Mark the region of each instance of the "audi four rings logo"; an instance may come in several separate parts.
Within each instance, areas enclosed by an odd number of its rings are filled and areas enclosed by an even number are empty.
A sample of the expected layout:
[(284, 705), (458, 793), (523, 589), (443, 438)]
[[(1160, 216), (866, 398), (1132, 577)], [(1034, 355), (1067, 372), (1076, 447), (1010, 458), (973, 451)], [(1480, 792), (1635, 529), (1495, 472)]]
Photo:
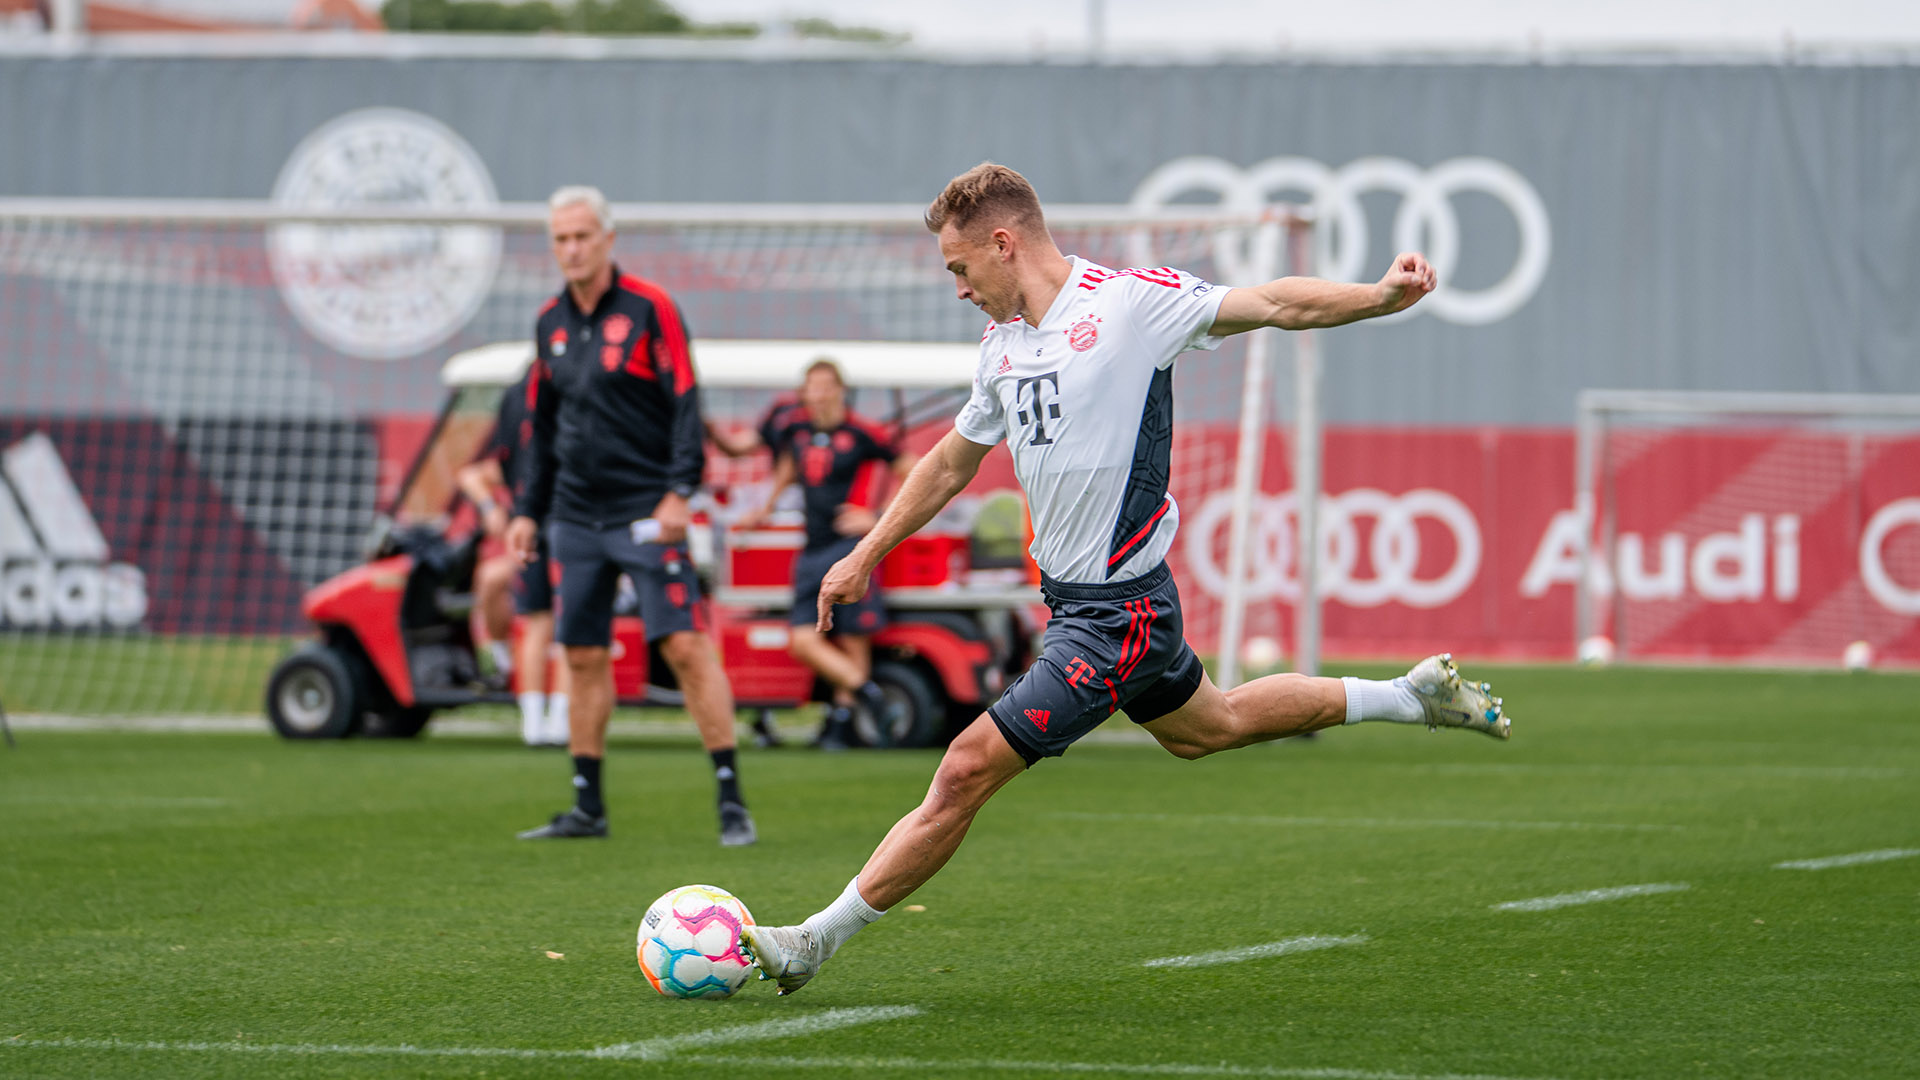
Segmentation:
[[(1476, 517), (1456, 496), (1436, 489), (1416, 489), (1397, 496), (1372, 488), (1357, 488), (1321, 498), (1318, 578), (1322, 597), (1365, 609), (1394, 601), (1418, 608), (1438, 608), (1458, 599), (1473, 582), (1480, 568), (1483, 546)], [(1249, 598), (1296, 601), (1300, 594), (1295, 550), (1297, 499), (1292, 492), (1257, 498), (1250, 521)], [(1216, 559), (1216, 548), (1225, 551), (1223, 532), (1231, 519), (1231, 491), (1210, 494), (1184, 534), (1188, 565), (1203, 589), (1218, 598), (1228, 592), (1225, 569)], [(1451, 565), (1435, 577), (1420, 578), (1421, 546), (1418, 519), (1431, 519), (1452, 534), (1454, 553)], [(1361, 544), (1356, 521), (1362, 517), (1374, 520), (1367, 547), (1372, 577), (1356, 576)]]
[[(1551, 252), (1551, 228), (1544, 204), (1527, 179), (1505, 163), (1482, 157), (1456, 157), (1424, 170), (1398, 157), (1364, 157), (1336, 169), (1305, 157), (1274, 157), (1245, 169), (1213, 156), (1192, 156), (1172, 160), (1147, 176), (1130, 201), (1136, 209), (1154, 211), (1195, 195), (1211, 195), (1220, 207), (1254, 217), (1289, 193), (1305, 195), (1316, 219), (1314, 273), (1338, 281), (1368, 280), (1369, 221), (1359, 197), (1370, 191), (1400, 196), (1392, 227), (1395, 251), (1424, 250), (1438, 278), (1440, 286), (1407, 314), (1427, 312), (1452, 323), (1474, 325), (1496, 322), (1513, 314), (1534, 295), (1545, 275)], [(1452, 198), (1477, 192), (1503, 204), (1518, 228), (1518, 250), (1513, 265), (1495, 284), (1477, 290), (1451, 285), (1464, 243)], [(1217, 277), (1228, 284), (1257, 284), (1280, 275), (1282, 241), (1277, 229), (1262, 229), (1244, 237), (1225, 229), (1213, 240)], [(1133, 235), (1128, 258), (1138, 266), (1158, 265), (1147, 229)]]

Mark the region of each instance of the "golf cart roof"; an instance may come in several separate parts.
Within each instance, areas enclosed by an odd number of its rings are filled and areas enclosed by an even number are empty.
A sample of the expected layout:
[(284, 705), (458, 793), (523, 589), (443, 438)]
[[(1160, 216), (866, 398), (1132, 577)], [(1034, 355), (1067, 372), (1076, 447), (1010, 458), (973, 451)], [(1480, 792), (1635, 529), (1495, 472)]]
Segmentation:
[[(970, 386), (980, 353), (977, 345), (870, 341), (726, 340), (695, 340), (694, 355), (700, 385), (713, 388), (797, 387), (807, 365), (822, 357), (838, 362), (849, 387), (895, 387), (909, 389), (944, 389)], [(517, 341), (484, 346), (454, 355), (444, 365), (440, 377), (448, 387), (509, 385), (519, 379), (533, 359), (531, 342)]]

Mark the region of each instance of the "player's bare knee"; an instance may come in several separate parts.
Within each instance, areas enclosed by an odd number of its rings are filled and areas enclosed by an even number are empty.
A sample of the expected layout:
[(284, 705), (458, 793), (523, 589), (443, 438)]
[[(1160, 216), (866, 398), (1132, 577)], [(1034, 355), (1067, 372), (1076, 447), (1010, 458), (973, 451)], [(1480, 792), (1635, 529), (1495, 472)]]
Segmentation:
[(994, 786), (991, 768), (986, 753), (956, 744), (948, 750), (937, 769), (928, 794), (929, 809), (937, 812), (957, 810), (970, 812), (982, 804)]
[(609, 648), (597, 646), (567, 646), (565, 650), (567, 665), (574, 673), (591, 676), (607, 668), (610, 662)]
[(793, 659), (805, 662), (810, 654), (811, 639), (800, 632), (794, 632), (789, 635), (787, 654)]
[(678, 673), (695, 668), (711, 654), (707, 637), (695, 631), (681, 631), (666, 635), (660, 642), (659, 650), (663, 659)]

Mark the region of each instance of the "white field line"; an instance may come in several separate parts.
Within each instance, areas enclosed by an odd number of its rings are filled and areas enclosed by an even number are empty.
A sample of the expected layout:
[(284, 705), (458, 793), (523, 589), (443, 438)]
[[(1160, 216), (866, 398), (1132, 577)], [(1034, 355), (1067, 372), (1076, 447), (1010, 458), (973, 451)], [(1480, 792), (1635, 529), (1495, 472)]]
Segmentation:
[(811, 1015), (634, 1042), (599, 1048), (588, 1054), (593, 1057), (647, 1060), (660, 1060), (684, 1049), (709, 1047), (731, 1043), (803, 1036), (852, 1026), (916, 1016), (922, 1011), (914, 1006), (876, 1006), (834, 1009)]
[(588, 1050), (485, 1047), (435, 1047), (406, 1045), (275, 1044), (236, 1042), (209, 1042), (145, 1041), (110, 1039), (0, 1039), (0, 1047), (157, 1052), (237, 1053), (276, 1056), (385, 1056), (466, 1058), (666, 1060), (680, 1050), (778, 1038), (799, 1037), (829, 1030), (920, 1015), (921, 1010), (911, 1006), (880, 1006), (833, 1009), (810, 1015), (614, 1045)]
[(1366, 935), (1336, 936), (1315, 935), (1298, 937), (1270, 943), (1192, 955), (1176, 956), (1145, 961), (1143, 966), (1150, 968), (1190, 968), (1246, 961), (1301, 952), (1314, 951), (1342, 946), (1363, 944), (1369, 940)]
[(1635, 896), (1684, 891), (1691, 887), (1686, 883), (1651, 883), (1599, 889), (1493, 904), (1489, 909), (1499, 911), (1544, 911)]
[(1383, 828), (1427, 828), (1431, 827), (1538, 830), (1653, 831), (1679, 831), (1685, 826), (1666, 824), (1632, 824), (1553, 821), (1520, 821), (1497, 819), (1452, 819), (1430, 818), (1401, 819), (1362, 817), (1274, 816), (1260, 815), (1142, 813), (1062, 811), (1043, 815), (1054, 819), (1093, 821), (1146, 821), (1203, 824)]
[(771, 1070), (786, 1069), (815, 1069), (843, 1073), (872, 1069), (885, 1069), (918, 1075), (943, 1076), (969, 1072), (1010, 1072), (1028, 1074), (1275, 1078), (1282, 1080), (1538, 1080), (1485, 1074), (1419, 1073), (1338, 1068), (1216, 1064), (1066, 1062), (988, 1059), (929, 1059), (858, 1057), (820, 1058), (713, 1055), (687, 1055), (674, 1060), (687, 1064)]
[(1786, 861), (1775, 864), (1774, 869), (1819, 870), (1920, 856), (1920, 848), (1895, 848), (1813, 859)]
[[(88, 717), (51, 714), (8, 715), (10, 724), (16, 731), (41, 731), (71, 733), (100, 733), (104, 732), (271, 735), (274, 731), (265, 717), (238, 715), (144, 717), (140, 716)], [(519, 738), (519, 719), (488, 719), (451, 713), (437, 714), (428, 730), (435, 737)], [(621, 736), (671, 736), (696, 734), (697, 726), (690, 720), (656, 720), (627, 717), (610, 720), (609, 733)], [(796, 735), (811, 732), (810, 726), (782, 725), (780, 731)]]

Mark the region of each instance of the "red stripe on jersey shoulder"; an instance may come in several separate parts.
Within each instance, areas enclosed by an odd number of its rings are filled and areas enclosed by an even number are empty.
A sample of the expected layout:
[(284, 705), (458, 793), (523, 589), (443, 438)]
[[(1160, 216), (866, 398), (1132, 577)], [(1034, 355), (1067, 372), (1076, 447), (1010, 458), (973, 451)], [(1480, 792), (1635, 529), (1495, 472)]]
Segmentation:
[(894, 436), (890, 425), (884, 425), (848, 410), (845, 421), (846, 425), (861, 431), (884, 448), (891, 444)]
[(674, 376), (674, 394), (685, 394), (693, 387), (694, 379), (687, 337), (676, 306), (664, 288), (652, 282), (630, 274), (621, 274), (618, 280), (620, 287), (650, 301), (655, 308), (656, 318), (661, 330), (661, 344), (665, 348)]
[(1095, 290), (1100, 284), (1117, 277), (1129, 277), (1170, 288), (1179, 288), (1179, 271), (1166, 267), (1153, 268), (1127, 268), (1118, 270), (1090, 269), (1083, 272), (1079, 287), (1088, 290)]
[(541, 317), (553, 309), (559, 302), (559, 298), (557, 295), (547, 299), (540, 309), (536, 317)]
[(1179, 288), (1179, 272), (1169, 267), (1157, 268), (1129, 268), (1118, 271), (1120, 275), (1129, 276), (1158, 285), (1173, 288)]

